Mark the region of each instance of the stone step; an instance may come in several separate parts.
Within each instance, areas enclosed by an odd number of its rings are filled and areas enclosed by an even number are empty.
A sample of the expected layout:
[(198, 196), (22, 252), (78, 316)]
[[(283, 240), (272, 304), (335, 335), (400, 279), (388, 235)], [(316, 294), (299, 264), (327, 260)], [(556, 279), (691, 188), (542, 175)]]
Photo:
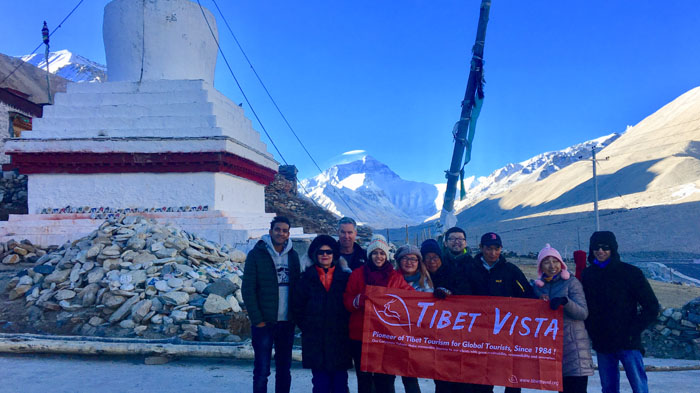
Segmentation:
[(43, 119), (77, 118), (123, 117), (170, 116), (186, 116), (209, 115), (213, 112), (214, 104), (209, 102), (192, 102), (190, 103), (180, 103), (168, 104), (152, 103), (148, 105), (125, 104), (119, 105), (71, 106), (44, 106)]
[(83, 93), (57, 94), (53, 105), (58, 107), (71, 106), (82, 106), (93, 107), (99, 105), (122, 105), (126, 104), (141, 105), (147, 105), (155, 103), (164, 104), (192, 103), (209, 101), (209, 92), (205, 90), (200, 90), (196, 91), (178, 91), (155, 93), (111, 93), (107, 94), (99, 93)]
[[(29, 139), (79, 138), (122, 138), (145, 137), (168, 138), (212, 137), (218, 137), (225, 136), (224, 131), (221, 127), (197, 127), (185, 128), (180, 127), (176, 128), (143, 128), (121, 129), (112, 129), (108, 130), (96, 128), (76, 129), (70, 130), (70, 132), (44, 129), (45, 130), (34, 130), (22, 133), (22, 139)], [(95, 140), (99, 143), (99, 139)]]
[(207, 89), (213, 89), (211, 85), (201, 80), (149, 80), (151, 81), (133, 82), (122, 81), (118, 82), (92, 83), (72, 83), (68, 84), (66, 94), (77, 93), (155, 93), (177, 91), (193, 91)]
[(40, 118), (34, 119), (34, 128), (38, 131), (64, 131), (71, 132), (76, 129), (82, 129), (87, 128), (92, 129), (96, 128), (108, 130), (144, 128), (183, 128), (192, 127), (197, 128), (217, 126), (216, 117), (212, 115), (204, 116), (151, 116), (134, 118), (122, 117), (78, 118)]

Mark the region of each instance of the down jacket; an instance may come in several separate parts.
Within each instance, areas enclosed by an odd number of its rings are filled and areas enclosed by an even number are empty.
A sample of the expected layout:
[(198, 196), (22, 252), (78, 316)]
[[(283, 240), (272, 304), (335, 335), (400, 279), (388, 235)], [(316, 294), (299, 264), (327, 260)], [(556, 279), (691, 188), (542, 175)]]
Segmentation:
[[(353, 271), (349, 278), (348, 283), (342, 299), (347, 310), (351, 312), (349, 323), (349, 335), (351, 340), (361, 341), (363, 333), (364, 303), (364, 299), (360, 303), (360, 307), (356, 308), (352, 303), (357, 295), (364, 295), (366, 286), (364, 270), (368, 268), (365, 264)], [(407, 290), (413, 290), (413, 287), (406, 282), (402, 274), (395, 270), (392, 272), (386, 288), (397, 288)]]
[(316, 268), (312, 266), (303, 272), (297, 285), (292, 303), (296, 322), (302, 332), (302, 364), (304, 368), (329, 371), (345, 370), (351, 367), (351, 361), (348, 332), (349, 313), (345, 308), (343, 302), (343, 296), (350, 274), (336, 266), (332, 274), (332, 281), (328, 291), (324, 288)]
[(588, 316), (588, 310), (585, 295), (581, 283), (573, 276), (566, 280), (558, 276), (549, 282), (545, 282), (543, 287), (532, 286), (537, 296), (547, 295), (551, 299), (558, 297), (565, 297), (569, 300), (563, 307), (564, 311), (563, 326), (563, 353), (562, 368), (563, 376), (591, 376), (594, 372), (591, 351), (591, 346), (584, 321)]

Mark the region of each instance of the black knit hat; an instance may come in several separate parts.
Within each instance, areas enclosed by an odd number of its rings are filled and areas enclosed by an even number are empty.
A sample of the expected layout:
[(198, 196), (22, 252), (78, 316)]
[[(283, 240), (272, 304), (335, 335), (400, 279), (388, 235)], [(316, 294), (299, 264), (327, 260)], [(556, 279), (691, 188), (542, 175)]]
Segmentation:
[(421, 245), (420, 251), (422, 255), (423, 259), (425, 259), (426, 254), (429, 253), (433, 253), (437, 254), (442, 260), (442, 254), (441, 249), (438, 243), (435, 239), (426, 239)]
[(609, 231), (597, 231), (592, 234), (590, 238), (588, 259), (590, 263), (595, 259), (594, 252), (600, 245), (605, 245), (610, 247), (611, 251), (611, 259), (615, 260), (619, 260), (618, 248), (618, 244), (615, 236), (613, 232)]
[(316, 261), (316, 253), (321, 246), (326, 245), (330, 247), (333, 251), (334, 260), (338, 258), (340, 254), (338, 242), (332, 237), (328, 235), (319, 235), (312, 241), (308, 249), (307, 254), (311, 260), (315, 263)]

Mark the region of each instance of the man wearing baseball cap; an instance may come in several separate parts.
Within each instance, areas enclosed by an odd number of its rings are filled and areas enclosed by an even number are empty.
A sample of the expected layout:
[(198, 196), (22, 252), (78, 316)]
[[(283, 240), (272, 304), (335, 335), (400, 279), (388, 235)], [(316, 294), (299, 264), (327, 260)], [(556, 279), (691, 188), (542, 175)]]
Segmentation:
[[(470, 269), (467, 273), (473, 295), (482, 296), (493, 296), (527, 298), (536, 298), (533, 290), (521, 270), (515, 265), (507, 261), (502, 254), (502, 241), (498, 234), (490, 232), (483, 235), (479, 245), (480, 253), (476, 255)], [(493, 386), (483, 385), (472, 385), (472, 392), (476, 393), (493, 392)], [(504, 393), (513, 393), (520, 392), (521, 388), (506, 387)]]

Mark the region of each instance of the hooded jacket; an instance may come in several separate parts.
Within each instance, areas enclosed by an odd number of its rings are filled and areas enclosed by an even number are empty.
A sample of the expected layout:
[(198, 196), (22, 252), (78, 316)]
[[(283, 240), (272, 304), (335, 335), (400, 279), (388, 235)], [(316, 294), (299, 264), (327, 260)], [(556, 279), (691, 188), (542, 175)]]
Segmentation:
[(340, 370), (345, 370), (351, 367), (348, 327), (350, 313), (345, 308), (343, 302), (343, 296), (350, 274), (336, 266), (332, 274), (332, 281), (328, 290), (323, 286), (316, 268), (311, 266), (302, 274), (296, 288), (292, 304), (296, 321), (302, 332), (302, 364), (304, 368), (329, 371)]
[(594, 348), (597, 352), (609, 353), (621, 350), (639, 350), (644, 354), (644, 349), (641, 343), (641, 334), (644, 329), (656, 320), (659, 310), (659, 303), (650, 285), (639, 268), (620, 261), (617, 252), (613, 252), (605, 268), (593, 263), (582, 272), (582, 281), (589, 312), (589, 316), (585, 323)]
[[(242, 281), (242, 294), (247, 313), (253, 327), (262, 322), (277, 322), (283, 311), (287, 311), (287, 320), (292, 320), (293, 316), (291, 308), (283, 310), (293, 296), (293, 291), (300, 276), (300, 266), (299, 257), (292, 247), (292, 241), (288, 240), (282, 252), (278, 253), (274, 250), (269, 235), (264, 235), (248, 254), (246, 259)], [(279, 285), (278, 276), (289, 282), (285, 287)], [(288, 266), (284, 269), (283, 264), (285, 258)]]
[(551, 299), (558, 297), (565, 297), (569, 300), (563, 307), (564, 314), (563, 323), (563, 351), (562, 368), (563, 376), (589, 376), (594, 374), (591, 351), (591, 346), (584, 322), (588, 315), (588, 309), (582, 285), (575, 277), (569, 276), (565, 280), (561, 275), (557, 275), (552, 281), (547, 282), (543, 281), (543, 286), (534, 285), (533, 289), (537, 296), (547, 295)]

